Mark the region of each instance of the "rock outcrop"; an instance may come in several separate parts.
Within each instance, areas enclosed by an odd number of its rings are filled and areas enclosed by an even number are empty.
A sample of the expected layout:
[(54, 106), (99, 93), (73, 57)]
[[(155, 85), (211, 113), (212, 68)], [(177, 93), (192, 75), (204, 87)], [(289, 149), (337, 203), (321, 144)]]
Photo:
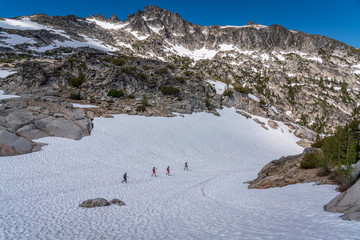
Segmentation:
[[(265, 26), (251, 22), (244, 26), (203, 26), (191, 23), (181, 18), (179, 14), (154, 6), (147, 6), (143, 9), (129, 15), (125, 21), (121, 21), (114, 15), (107, 19), (99, 14), (81, 18), (72, 15), (64, 16), (51, 16), (39, 14), (11, 19), (15, 22), (23, 20), (35, 22), (39, 29), (14, 29), (7, 24), (2, 24), (0, 30), (0, 55), (6, 64), (19, 69), (19, 74), (10, 80), (14, 92), (19, 94), (24, 91), (46, 95), (50, 89), (58, 88), (54, 95), (63, 96), (69, 89), (62, 87), (72, 78), (78, 77), (79, 64), (86, 62), (85, 67), (80, 69), (87, 80), (99, 80), (95, 87), (87, 81), (81, 87), (93, 87), (94, 92), (73, 90), (80, 93), (80, 97), (88, 99), (96, 96), (109, 101), (100, 88), (105, 87), (104, 91), (113, 88), (125, 90), (127, 94), (145, 93), (150, 95), (157, 89), (157, 96), (165, 80), (177, 79), (177, 85), (186, 84), (189, 91), (176, 97), (180, 101), (168, 101), (165, 108), (157, 110), (163, 113), (175, 109), (182, 113), (191, 113), (199, 110), (207, 111), (205, 100), (212, 102), (209, 111), (213, 111), (222, 105), (237, 108), (258, 116), (269, 117), (275, 120), (284, 119), (294, 122), (298, 122), (316, 131), (330, 130), (337, 126), (351, 121), (354, 116), (359, 117), (356, 103), (359, 102), (359, 90), (360, 50), (327, 37), (290, 30), (278, 25)], [(222, 99), (204, 86), (199, 80), (220, 80), (234, 87), (233, 94)], [(159, 74), (155, 74), (154, 68), (160, 69), (168, 65), (184, 71), (170, 71), (170, 75), (163, 71)], [(135, 60), (125, 66), (121, 61), (114, 64), (111, 58), (124, 58)], [(78, 52), (85, 53), (98, 53), (98, 57), (90, 58), (79, 56)], [(23, 42), (11, 43), (10, 38), (24, 39)], [(251, 92), (258, 100), (250, 99), (247, 92)], [(135, 114), (136, 105), (128, 113)], [(117, 57), (110, 57), (107, 52), (111, 52)], [(36, 58), (42, 61), (25, 61)], [(199, 97), (193, 92), (203, 92)], [(204, 97), (204, 92), (208, 92), (208, 96)], [(162, 104), (156, 102), (157, 108)], [(306, 133), (308, 139), (312, 137)]]
[(113, 204), (121, 206), (127, 205), (124, 202), (116, 198), (111, 200), (110, 202), (103, 198), (96, 198), (94, 199), (90, 199), (82, 202), (78, 207), (89, 208), (99, 207), (108, 206)]
[(85, 201), (82, 202), (79, 206), (79, 207), (88, 208), (101, 207), (105, 206), (109, 206), (110, 204), (106, 199), (102, 198), (96, 198), (94, 199), (89, 199)]
[(359, 179), (356, 183), (347, 190), (346, 191), (341, 193), (327, 204), (324, 206), (324, 210), (330, 212), (344, 213), (340, 217), (344, 219), (345, 220), (355, 220), (360, 221), (360, 181)]
[(34, 144), (29, 140), (12, 133), (4, 129), (5, 130), (0, 130), (0, 156), (23, 154), (31, 152), (35, 144)]
[(0, 156), (23, 154), (28, 153), (34, 150), (39, 150), (40, 145), (31, 141), (39, 138), (52, 136), (59, 137), (63, 137), (78, 140), (85, 136), (89, 136), (93, 127), (91, 120), (92, 120), (84, 109), (79, 109), (73, 108), (72, 104), (65, 102), (62, 98), (46, 97), (22, 96), (24, 97), (3, 100), (4, 103), (0, 106), (0, 135)]
[(245, 182), (250, 184), (247, 188), (254, 189), (263, 189), (277, 187), (282, 187), (287, 185), (299, 183), (314, 182), (317, 184), (335, 184), (330, 180), (329, 176), (318, 176), (322, 169), (306, 169), (300, 168), (300, 163), (303, 157), (307, 151), (311, 150), (306, 148), (302, 154), (284, 157), (281, 157), (280, 159), (272, 161), (263, 167), (261, 171), (258, 174), (257, 178), (251, 181)]

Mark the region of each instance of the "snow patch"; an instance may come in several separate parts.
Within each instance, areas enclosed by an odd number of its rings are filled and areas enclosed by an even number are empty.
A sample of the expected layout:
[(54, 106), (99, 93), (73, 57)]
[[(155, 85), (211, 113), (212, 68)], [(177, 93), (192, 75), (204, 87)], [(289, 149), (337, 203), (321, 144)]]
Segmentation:
[(0, 70), (0, 78), (6, 78), (8, 76), (16, 73), (16, 71), (1, 69)]
[(279, 112), (275, 106), (271, 106), (271, 109), (277, 114), (279, 114)]
[(151, 30), (157, 34), (159, 34), (159, 33), (163, 28), (164, 27), (160, 28), (149, 26), (148, 26)]
[(0, 100), (4, 99), (15, 98), (21, 97), (22, 96), (10, 95), (5, 95), (3, 90), (0, 90)]
[(98, 108), (98, 106), (94, 105), (79, 104), (73, 103), (73, 105), (72, 103), (73, 107), (80, 108)]
[(105, 29), (112, 30), (118, 30), (126, 27), (129, 23), (112, 23), (98, 20), (96, 19), (90, 18), (85, 20), (91, 23), (94, 23), (99, 26)]
[(270, 58), (268, 54), (264, 53), (260, 55), (260, 56), (263, 62), (264, 61), (268, 61)]
[(0, 42), (4, 42), (9, 45), (14, 46), (19, 44), (23, 44), (27, 43), (28, 44), (33, 44), (37, 42), (32, 39), (32, 38), (25, 37), (15, 34), (9, 34), (5, 32), (1, 32), (0, 35), (0, 37), (3, 37), (6, 39), (2, 39), (0, 38)]
[(249, 98), (255, 101), (260, 102), (260, 99), (252, 94), (249, 93), (247, 94)]
[(126, 28), (125, 30), (130, 33), (139, 40), (141, 40), (141, 41), (146, 39), (150, 36), (148, 35), (141, 35), (141, 33), (134, 31), (133, 31), (130, 29)]
[(258, 30), (263, 28), (267, 28), (268, 26), (263, 25), (259, 24), (255, 24), (251, 25), (237, 26), (227, 25), (221, 26), (219, 27), (223, 29), (226, 28), (239, 28), (237, 29), (244, 28), (253, 28), (258, 29)]
[(31, 50), (39, 52), (43, 52), (57, 48), (62, 47), (72, 47), (70, 48), (87, 47), (97, 49), (103, 51), (109, 52), (118, 50), (118, 49), (112, 46), (110, 46), (97, 39), (91, 38), (87, 36), (79, 34), (84, 38), (85, 41), (83, 42), (78, 41), (74, 40), (74, 41), (70, 40), (62, 41), (56, 40), (50, 45), (43, 47), (38, 47), (40, 48), (34, 47), (29, 47)]
[(7, 29), (26, 30), (39, 30), (49, 28), (49, 27), (39, 24), (30, 20), (30, 18), (26, 17), (19, 19), (10, 19), (0, 20), (0, 27), (3, 28)]
[(212, 85), (215, 89), (217, 94), (222, 95), (228, 86), (226, 83), (220, 81), (210, 80), (204, 80), (207, 82)]

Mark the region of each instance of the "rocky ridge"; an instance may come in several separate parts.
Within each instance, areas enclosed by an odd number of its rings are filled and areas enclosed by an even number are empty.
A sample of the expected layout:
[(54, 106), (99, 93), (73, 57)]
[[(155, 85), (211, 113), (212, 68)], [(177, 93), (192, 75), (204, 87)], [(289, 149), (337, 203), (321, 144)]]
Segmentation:
[(226, 105), (241, 108), (237, 103), (244, 100), (236, 94), (250, 91), (268, 108), (272, 107), (292, 121), (318, 131), (327, 131), (350, 120), (359, 115), (360, 50), (326, 37), (290, 30), (278, 25), (266, 26), (252, 23), (244, 26), (203, 26), (194, 24), (182, 19), (180, 15), (155, 6), (146, 6), (144, 10), (130, 15), (122, 22), (114, 15), (107, 19), (101, 15), (92, 15), (87, 18), (79, 18), (75, 16), (48, 16), (43, 14), (19, 17), (12, 19), (0, 19), (0, 51), (4, 63), (10, 66), (19, 58), (32, 59), (64, 59), (69, 54), (77, 54), (77, 52), (92, 52), (96, 51), (156, 60), (165, 63), (178, 65), (184, 68), (197, 70), (202, 79), (210, 79), (227, 83), (235, 95)]
[(310, 148), (306, 148), (302, 154), (291, 156), (281, 157), (280, 159), (274, 160), (264, 166), (258, 174), (257, 178), (251, 181), (245, 182), (250, 185), (247, 187), (250, 189), (263, 189), (277, 187), (283, 187), (292, 184), (313, 182), (317, 184), (336, 184), (332, 179), (330, 174), (323, 175), (321, 168), (309, 169), (304, 169), (299, 166), (302, 160), (304, 155), (309, 151), (314, 151)]

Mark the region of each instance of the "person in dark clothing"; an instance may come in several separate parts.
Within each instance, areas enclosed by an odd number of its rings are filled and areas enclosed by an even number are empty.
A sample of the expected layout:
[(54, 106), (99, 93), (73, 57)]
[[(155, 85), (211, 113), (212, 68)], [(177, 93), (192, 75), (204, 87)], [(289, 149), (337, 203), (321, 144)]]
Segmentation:
[(152, 169), (153, 172), (151, 176), (151, 177), (155, 176), (156, 178), (156, 172), (157, 168), (153, 167), (153, 171)]
[(170, 167), (168, 165), (167, 170), (167, 171), (166, 175), (170, 176)]
[(125, 172), (124, 176), (123, 174), (123, 179), (122, 183), (125, 183), (123, 182), (127, 183), (127, 173)]
[(184, 170), (188, 170), (188, 163), (186, 161), (185, 164)]

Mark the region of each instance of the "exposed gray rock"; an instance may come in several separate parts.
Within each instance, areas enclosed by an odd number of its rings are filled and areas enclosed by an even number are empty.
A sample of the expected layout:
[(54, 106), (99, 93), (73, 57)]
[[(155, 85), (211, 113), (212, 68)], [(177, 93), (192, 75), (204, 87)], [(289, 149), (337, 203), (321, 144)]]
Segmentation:
[(112, 199), (109, 203), (111, 204), (115, 204), (121, 206), (126, 205), (124, 202), (116, 198)]
[(353, 178), (356, 179), (360, 174), (360, 161), (358, 161), (355, 165), (354, 169), (352, 173)]
[(49, 117), (45, 118), (35, 122), (36, 125), (43, 126), (42, 128), (44, 132), (51, 136), (63, 137), (78, 140), (82, 138), (84, 136), (82, 130), (78, 125), (74, 123), (74, 121), (64, 119), (60, 118)]
[(254, 118), (253, 121), (263, 126), (265, 126), (265, 123), (256, 118)]
[(305, 149), (302, 154), (290, 156), (282, 157), (280, 159), (274, 160), (269, 163), (262, 168), (259, 172), (256, 179), (246, 182), (250, 184), (247, 188), (254, 189), (263, 189), (277, 187), (282, 187), (291, 184), (303, 183), (308, 182), (315, 182), (319, 184), (334, 184), (331, 179), (327, 176), (320, 177), (318, 173), (322, 170), (320, 169), (304, 169), (299, 166), (302, 160), (304, 155), (309, 151), (318, 151), (315, 149)]
[[(64, 102), (61, 98), (41, 97), (36, 97), (22, 96), (24, 97), (4, 100), (4, 104), (0, 108), (0, 129), (8, 131), (2, 134), (11, 135), (11, 137), (3, 135), (2, 147), (2, 152), (7, 155), (22, 154), (31, 152), (31, 149), (38, 150), (42, 145), (32, 143), (30, 140), (51, 136), (71, 138), (77, 140), (89, 135), (93, 127), (91, 120), (86, 112), (82, 109), (74, 109), (71, 104)], [(36, 149), (32, 147), (36, 145)]]
[(268, 124), (271, 128), (276, 129), (280, 126), (274, 121), (270, 119), (268, 120)]
[(245, 112), (237, 110), (236, 113), (240, 114), (241, 115), (242, 115), (248, 119), (251, 119), (253, 117), (251, 115)]
[(110, 204), (106, 199), (102, 198), (96, 198), (94, 199), (90, 199), (82, 202), (79, 206), (80, 207), (89, 208), (98, 207), (109, 206)]
[(349, 221), (351, 220), (360, 221), (360, 212), (351, 212), (353, 213), (349, 213), (339, 216), (344, 220), (349, 220)]
[(356, 181), (356, 183), (347, 190), (345, 192), (341, 193), (324, 206), (324, 210), (329, 212), (333, 212), (344, 213), (343, 218), (347, 220), (360, 220), (360, 186), (360, 179)]
[(90, 199), (82, 202), (79, 206), (79, 207), (90, 208), (99, 207), (108, 206), (113, 204), (121, 206), (127, 205), (124, 202), (116, 198), (112, 199), (109, 203), (106, 199), (102, 198), (96, 198), (94, 199)]
[(317, 133), (309, 129), (302, 127), (295, 130), (294, 135), (300, 138), (306, 139), (312, 141), (314, 141), (317, 135)]
[(15, 134), (11, 133), (6, 130), (0, 130), (0, 156), (23, 154), (31, 152), (33, 148), (34, 144), (30, 141), (22, 137), (20, 137)]

